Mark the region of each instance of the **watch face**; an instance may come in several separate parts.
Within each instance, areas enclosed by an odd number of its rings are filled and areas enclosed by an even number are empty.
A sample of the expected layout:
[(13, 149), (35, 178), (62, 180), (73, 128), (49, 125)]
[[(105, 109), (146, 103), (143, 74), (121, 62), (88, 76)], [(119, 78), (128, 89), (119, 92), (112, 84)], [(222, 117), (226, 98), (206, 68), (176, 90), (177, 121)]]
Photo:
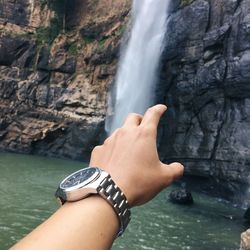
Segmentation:
[(95, 168), (85, 168), (87, 169), (82, 169), (72, 174), (65, 179), (64, 179), (60, 185), (61, 188), (64, 189), (76, 186), (83, 183), (93, 176), (97, 171), (97, 169)]

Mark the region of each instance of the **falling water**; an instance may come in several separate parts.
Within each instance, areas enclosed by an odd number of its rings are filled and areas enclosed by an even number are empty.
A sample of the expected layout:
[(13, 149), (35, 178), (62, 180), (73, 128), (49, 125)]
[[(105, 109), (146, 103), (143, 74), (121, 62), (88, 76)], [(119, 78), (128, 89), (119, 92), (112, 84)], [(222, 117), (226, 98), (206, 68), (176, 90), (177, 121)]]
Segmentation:
[(121, 56), (118, 72), (113, 92), (112, 101), (109, 102), (109, 107), (112, 111), (108, 111), (106, 123), (106, 131), (109, 133), (118, 127), (120, 127), (128, 113), (134, 112), (142, 114), (153, 103), (154, 97), (154, 88), (156, 79), (156, 75), (162, 50), (162, 46), (164, 39), (167, 25), (166, 24), (170, 0), (134, 0), (132, 10), (132, 28), (129, 41)]

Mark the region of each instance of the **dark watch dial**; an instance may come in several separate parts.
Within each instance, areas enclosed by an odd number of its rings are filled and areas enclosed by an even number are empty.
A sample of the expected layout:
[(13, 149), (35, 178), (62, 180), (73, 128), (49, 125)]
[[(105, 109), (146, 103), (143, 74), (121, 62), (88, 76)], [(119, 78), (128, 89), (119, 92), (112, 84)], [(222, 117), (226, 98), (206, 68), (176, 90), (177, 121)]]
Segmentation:
[(85, 168), (87, 169), (82, 169), (72, 174), (65, 179), (64, 179), (60, 185), (60, 187), (64, 189), (72, 187), (80, 184), (86, 181), (94, 175), (97, 171), (97, 169), (95, 168)]

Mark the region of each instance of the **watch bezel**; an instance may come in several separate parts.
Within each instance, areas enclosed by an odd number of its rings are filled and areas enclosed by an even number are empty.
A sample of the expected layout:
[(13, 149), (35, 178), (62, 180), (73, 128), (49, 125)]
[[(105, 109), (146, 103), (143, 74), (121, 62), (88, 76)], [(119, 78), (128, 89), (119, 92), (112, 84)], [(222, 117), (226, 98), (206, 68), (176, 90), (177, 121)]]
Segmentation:
[[(65, 192), (68, 192), (79, 189), (87, 185), (92, 182), (97, 178), (100, 176), (100, 169), (93, 167), (89, 167), (85, 168), (78, 170), (73, 173), (69, 175), (61, 181), (60, 185), (59, 186), (60, 189)], [(74, 185), (70, 187), (62, 187), (62, 185), (67, 179), (72, 177), (74, 175), (82, 171), (87, 171), (89, 169), (95, 169), (95, 173), (86, 180), (76, 185)]]

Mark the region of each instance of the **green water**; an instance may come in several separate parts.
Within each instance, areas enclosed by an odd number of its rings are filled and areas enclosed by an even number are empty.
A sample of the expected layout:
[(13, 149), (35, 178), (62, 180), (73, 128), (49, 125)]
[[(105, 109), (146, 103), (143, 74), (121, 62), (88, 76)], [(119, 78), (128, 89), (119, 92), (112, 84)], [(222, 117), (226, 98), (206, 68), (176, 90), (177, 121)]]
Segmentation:
[[(199, 250), (238, 250), (240, 234), (244, 229), (240, 219), (233, 221), (225, 218), (224, 215), (233, 215), (237, 218), (240, 218), (242, 211), (237, 210), (212, 198), (194, 193), (195, 205), (191, 207), (185, 207), (172, 204), (166, 201), (166, 195), (169, 191), (164, 191), (155, 199), (145, 206), (133, 209), (132, 214), (132, 220), (124, 236), (117, 240), (111, 250), (125, 249), (132, 250), (139, 250), (143, 249), (154, 250), (180, 250), (184, 249)], [(6, 249), (40, 223), (58, 208), (53, 195), (59, 181), (66, 175), (84, 166), (84, 164), (77, 162), (33, 156), (0, 153), (0, 250)]]

